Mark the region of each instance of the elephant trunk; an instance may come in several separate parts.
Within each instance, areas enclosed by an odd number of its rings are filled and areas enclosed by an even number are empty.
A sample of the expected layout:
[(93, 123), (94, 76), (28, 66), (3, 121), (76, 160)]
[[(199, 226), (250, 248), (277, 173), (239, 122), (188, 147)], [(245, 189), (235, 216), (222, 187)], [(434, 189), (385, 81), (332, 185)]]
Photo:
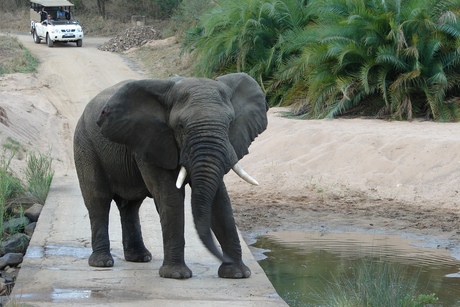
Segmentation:
[(191, 201), (192, 207), (192, 211), (195, 227), (200, 238), (203, 243), (210, 252), (218, 258), (224, 261), (222, 252), (217, 247), (214, 241), (211, 231), (211, 209), (213, 201), (213, 196), (215, 196), (217, 189), (213, 184), (210, 185), (208, 180), (192, 179), (193, 183)]
[(210, 252), (220, 259), (225, 262), (232, 262), (228, 259), (224, 259), (225, 257), (215, 244), (211, 231), (211, 218), (212, 206), (218, 190), (222, 184), (224, 175), (236, 161), (236, 156), (231, 145), (222, 138), (208, 137), (201, 135), (199, 141), (193, 145), (193, 141), (189, 142), (191, 143), (188, 160), (189, 164), (185, 166), (190, 175), (190, 180), (192, 188), (191, 203), (195, 227), (201, 240)]

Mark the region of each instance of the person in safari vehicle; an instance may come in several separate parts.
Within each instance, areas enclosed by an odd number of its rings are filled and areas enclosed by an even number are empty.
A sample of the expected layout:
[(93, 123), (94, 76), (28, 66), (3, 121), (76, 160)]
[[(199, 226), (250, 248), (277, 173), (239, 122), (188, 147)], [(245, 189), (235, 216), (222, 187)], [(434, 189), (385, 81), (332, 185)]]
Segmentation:
[(70, 13), (61, 6), (57, 12), (57, 13), (56, 19), (63, 20), (61, 19), (65, 19), (69, 20), (70, 18)]
[(46, 21), (45, 19), (42, 23), (43, 25), (47, 25), (52, 24), (52, 20), (51, 15), (48, 15)]
[(47, 20), (48, 14), (45, 10), (45, 7), (41, 7), (40, 12), (39, 10), (40, 18), (40, 22), (42, 22), (46, 20)]

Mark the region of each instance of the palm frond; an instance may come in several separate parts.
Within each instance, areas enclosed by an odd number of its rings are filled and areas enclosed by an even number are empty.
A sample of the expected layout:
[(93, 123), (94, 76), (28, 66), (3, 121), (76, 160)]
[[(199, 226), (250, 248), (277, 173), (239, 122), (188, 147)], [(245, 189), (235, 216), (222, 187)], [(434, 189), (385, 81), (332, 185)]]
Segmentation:
[(292, 103), (298, 112), (307, 112), (309, 117), (337, 116), (353, 110), (387, 115), (400, 119), (410, 119), (428, 110), (435, 120), (458, 118), (457, 103), (444, 103), (460, 96), (460, 41), (460, 0), (372, 0), (360, 1), (338, 0), (220, 0), (217, 6), (202, 18), (199, 26), (187, 32), (184, 44), (195, 58), (195, 70), (198, 75), (211, 76), (224, 72), (245, 71), (255, 78), (264, 88), (271, 105)]

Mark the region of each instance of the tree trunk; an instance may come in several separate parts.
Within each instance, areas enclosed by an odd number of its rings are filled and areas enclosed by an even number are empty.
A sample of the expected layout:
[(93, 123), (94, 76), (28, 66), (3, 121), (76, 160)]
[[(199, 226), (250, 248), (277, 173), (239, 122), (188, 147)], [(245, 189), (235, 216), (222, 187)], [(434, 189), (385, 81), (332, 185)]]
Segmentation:
[(97, 0), (98, 11), (99, 15), (103, 17), (103, 19), (106, 19), (106, 12), (105, 8), (106, 0)]

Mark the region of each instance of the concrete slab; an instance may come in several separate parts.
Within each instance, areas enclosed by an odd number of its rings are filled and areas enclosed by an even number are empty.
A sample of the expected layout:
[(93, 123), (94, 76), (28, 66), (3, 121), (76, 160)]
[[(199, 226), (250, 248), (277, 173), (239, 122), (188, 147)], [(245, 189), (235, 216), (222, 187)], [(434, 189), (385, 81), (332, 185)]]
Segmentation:
[[(159, 277), (158, 271), (162, 263), (163, 252), (159, 219), (152, 200), (146, 200), (142, 207), (142, 228), (146, 246), (152, 252), (154, 259), (148, 263), (138, 263), (126, 262), (123, 258), (120, 221), (116, 205), (112, 205), (110, 231), (112, 253), (116, 264), (111, 268), (94, 268), (89, 266), (87, 261), (91, 251), (89, 218), (80, 193), (76, 172), (55, 178), (20, 271), (12, 296), (14, 300), (34, 306), (71, 306), (75, 305), (108, 306), (288, 306), (277, 293), (241, 238), (245, 262), (253, 272), (249, 279), (235, 280), (218, 278), (217, 273), (220, 262), (204, 248), (196, 233), (191, 218), (190, 210), (186, 210), (186, 262), (193, 273), (193, 278), (185, 280), (172, 280)], [(189, 198), (186, 208), (190, 208)]]

